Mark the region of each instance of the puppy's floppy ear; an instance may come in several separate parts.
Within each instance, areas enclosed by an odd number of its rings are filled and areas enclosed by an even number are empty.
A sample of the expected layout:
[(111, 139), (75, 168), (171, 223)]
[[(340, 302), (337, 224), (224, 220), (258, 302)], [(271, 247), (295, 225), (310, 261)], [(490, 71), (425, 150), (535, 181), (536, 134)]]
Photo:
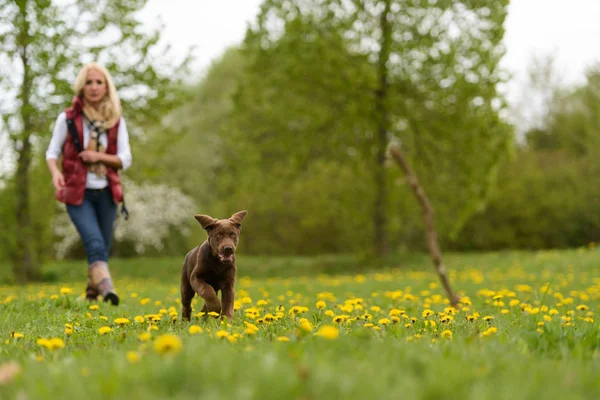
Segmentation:
[(229, 219), (235, 223), (238, 227), (238, 228), (241, 227), (241, 223), (247, 212), (246, 210), (242, 210), (232, 215)]
[(219, 221), (207, 215), (205, 215), (195, 214), (195, 219), (201, 224), (202, 228), (208, 231)]

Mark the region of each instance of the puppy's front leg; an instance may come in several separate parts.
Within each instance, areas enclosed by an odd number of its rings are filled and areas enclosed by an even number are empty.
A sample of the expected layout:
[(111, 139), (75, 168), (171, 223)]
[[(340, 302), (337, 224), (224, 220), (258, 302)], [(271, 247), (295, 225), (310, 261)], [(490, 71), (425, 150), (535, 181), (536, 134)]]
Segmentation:
[(221, 304), (215, 291), (211, 286), (201, 279), (196, 276), (192, 276), (190, 283), (195, 292), (201, 297), (205, 300), (205, 306), (208, 312), (213, 311), (219, 313), (221, 312)]
[(231, 320), (233, 316), (234, 303), (235, 293), (233, 284), (225, 284), (222, 289), (222, 299), (223, 315), (228, 317)]

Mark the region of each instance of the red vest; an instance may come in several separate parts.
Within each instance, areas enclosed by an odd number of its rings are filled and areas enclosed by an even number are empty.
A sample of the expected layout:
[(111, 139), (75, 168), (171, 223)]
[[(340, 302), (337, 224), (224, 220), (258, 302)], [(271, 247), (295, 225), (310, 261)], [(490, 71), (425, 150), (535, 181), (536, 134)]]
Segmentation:
[[(88, 169), (82, 160), (78, 156), (78, 150), (75, 145), (69, 132), (67, 132), (67, 137), (63, 146), (62, 171), (65, 181), (65, 186), (56, 191), (55, 196), (58, 200), (64, 203), (74, 205), (78, 205), (82, 204), (84, 195)], [(83, 105), (82, 99), (77, 95), (74, 99), (71, 107), (65, 110), (67, 119), (73, 118), (79, 135), (80, 142), (83, 146), (84, 141), (83, 132), (83, 117), (81, 112)], [(111, 192), (115, 204), (121, 203), (123, 197), (123, 192), (118, 171), (115, 169), (107, 166), (107, 174), (108, 186)], [(107, 154), (117, 155), (117, 144), (119, 121), (117, 124), (108, 130), (107, 135), (108, 141), (106, 151)]]

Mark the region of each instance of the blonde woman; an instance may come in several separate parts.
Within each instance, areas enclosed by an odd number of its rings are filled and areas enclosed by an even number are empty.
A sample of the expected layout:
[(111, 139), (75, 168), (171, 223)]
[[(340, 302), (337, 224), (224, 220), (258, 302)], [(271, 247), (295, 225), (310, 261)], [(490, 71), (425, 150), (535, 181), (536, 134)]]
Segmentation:
[[(120, 101), (109, 72), (102, 66), (96, 63), (91, 63), (84, 66), (79, 73), (74, 84), (75, 96), (72, 105), (58, 116), (46, 154), (46, 158), (56, 192), (56, 198), (66, 204), (67, 211), (81, 238), (86, 251), (88, 264), (88, 284), (86, 290), (87, 300), (96, 300), (100, 294), (105, 301), (118, 305), (119, 299), (114, 289), (108, 266), (109, 255), (118, 203), (122, 202), (123, 196), (118, 170), (124, 170), (130, 166), (132, 161), (127, 128), (121, 113)], [(62, 155), (61, 170), (58, 166), (58, 159)]]

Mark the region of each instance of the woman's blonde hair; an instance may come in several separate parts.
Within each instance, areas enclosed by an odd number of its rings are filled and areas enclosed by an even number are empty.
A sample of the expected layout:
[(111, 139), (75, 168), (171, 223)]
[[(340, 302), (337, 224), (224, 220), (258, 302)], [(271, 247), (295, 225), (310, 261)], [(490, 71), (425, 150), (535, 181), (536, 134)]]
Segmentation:
[[(107, 129), (113, 127), (119, 120), (121, 116), (121, 103), (111, 76), (107, 69), (94, 61), (85, 65), (79, 72), (73, 86), (74, 91), (76, 96), (83, 96), (83, 89), (87, 80), (87, 75), (90, 70), (95, 70), (102, 73), (104, 76), (107, 89), (105, 97), (101, 101), (100, 105), (97, 112), (93, 112), (96, 110), (89, 110), (90, 113), (97, 114), (105, 123), (105, 128)], [(84, 100), (84, 111), (90, 108)]]

